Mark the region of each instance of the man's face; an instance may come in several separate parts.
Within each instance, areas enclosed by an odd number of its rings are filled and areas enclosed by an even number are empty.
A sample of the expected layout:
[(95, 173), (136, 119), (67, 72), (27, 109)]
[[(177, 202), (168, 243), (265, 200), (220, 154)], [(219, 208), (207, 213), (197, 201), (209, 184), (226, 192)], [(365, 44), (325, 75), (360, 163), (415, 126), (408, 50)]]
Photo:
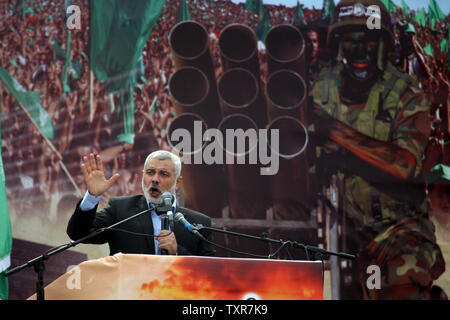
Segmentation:
[(315, 31), (309, 31), (307, 32), (306, 33), (307, 37), (306, 41), (307, 55), (312, 61), (313, 63), (317, 58), (317, 57), (319, 49), (319, 36), (317, 32)]
[(351, 77), (357, 80), (366, 80), (372, 78), (376, 72), (378, 47), (380, 35), (374, 33), (355, 32), (344, 34), (340, 40), (345, 67)]
[(173, 194), (176, 192), (176, 187), (183, 181), (181, 176), (176, 179), (173, 162), (169, 159), (161, 160), (153, 158), (148, 161), (144, 170), (142, 181), (142, 186), (144, 194), (147, 200), (158, 205), (162, 202), (161, 195), (167, 191)]

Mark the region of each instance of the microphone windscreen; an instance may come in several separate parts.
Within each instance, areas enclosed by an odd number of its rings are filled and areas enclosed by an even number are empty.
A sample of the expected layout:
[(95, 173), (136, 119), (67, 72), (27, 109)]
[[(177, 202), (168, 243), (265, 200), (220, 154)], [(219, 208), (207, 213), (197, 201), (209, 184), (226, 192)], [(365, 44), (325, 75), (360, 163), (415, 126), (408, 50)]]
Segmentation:
[(184, 218), (183, 214), (179, 212), (177, 212), (174, 217), (174, 219), (177, 223), (180, 222), (181, 219)]
[(174, 198), (172, 194), (171, 193), (166, 191), (167, 192), (164, 192), (161, 196), (162, 202), (163, 200), (164, 205), (172, 205), (173, 201), (173, 197)]

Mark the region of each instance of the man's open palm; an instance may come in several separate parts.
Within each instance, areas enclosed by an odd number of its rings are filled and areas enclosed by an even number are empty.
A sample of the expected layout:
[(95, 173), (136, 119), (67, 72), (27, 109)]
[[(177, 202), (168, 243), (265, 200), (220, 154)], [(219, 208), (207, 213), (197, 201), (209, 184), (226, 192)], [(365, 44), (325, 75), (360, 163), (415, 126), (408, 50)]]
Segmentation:
[(85, 156), (83, 157), (81, 167), (89, 193), (95, 196), (98, 196), (102, 194), (110, 188), (120, 176), (118, 173), (114, 174), (110, 179), (106, 179), (104, 175), (104, 171), (102, 161), (98, 154), (96, 158), (92, 152), (89, 157)]

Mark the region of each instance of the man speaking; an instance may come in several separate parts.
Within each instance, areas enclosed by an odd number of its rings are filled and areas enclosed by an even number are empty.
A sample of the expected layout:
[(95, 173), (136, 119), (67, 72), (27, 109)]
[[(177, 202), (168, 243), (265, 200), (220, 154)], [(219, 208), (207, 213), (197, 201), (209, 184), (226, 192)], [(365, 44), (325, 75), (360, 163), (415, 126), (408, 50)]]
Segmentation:
[[(177, 206), (175, 195), (176, 189), (182, 181), (180, 158), (171, 152), (160, 150), (152, 153), (147, 157), (144, 166), (142, 182), (143, 195), (126, 196), (111, 198), (105, 208), (97, 211), (97, 207), (102, 194), (108, 190), (116, 181), (119, 177), (118, 172), (109, 179), (105, 179), (101, 156), (92, 154), (83, 157), (81, 166), (87, 188), (85, 196), (78, 204), (68, 224), (67, 233), (72, 240), (77, 240), (96, 230), (110, 226), (143, 211), (161, 206), (163, 201), (163, 195), (171, 194), (172, 211), (174, 215), (181, 213), (189, 223), (211, 226), (211, 219), (207, 216), (198, 212)], [(175, 223), (172, 230), (166, 230), (161, 223), (161, 215), (154, 209), (127, 221), (88, 240), (84, 243), (104, 244), (108, 242), (111, 256), (117, 253), (151, 254), (188, 255), (213, 256), (215, 252), (211, 244), (212, 236), (210, 232), (203, 230), (201, 232), (205, 240), (190, 232), (180, 223)]]

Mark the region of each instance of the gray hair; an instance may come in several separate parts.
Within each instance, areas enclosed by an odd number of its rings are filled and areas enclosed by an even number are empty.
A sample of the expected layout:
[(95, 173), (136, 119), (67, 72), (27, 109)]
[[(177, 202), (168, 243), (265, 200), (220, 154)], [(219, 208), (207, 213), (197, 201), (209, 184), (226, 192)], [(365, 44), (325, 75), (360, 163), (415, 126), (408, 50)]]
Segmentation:
[(181, 161), (179, 157), (173, 153), (165, 150), (157, 150), (148, 155), (145, 161), (144, 165), (144, 169), (146, 168), (147, 164), (150, 159), (155, 158), (159, 160), (164, 160), (171, 159), (174, 165), (175, 178), (178, 179), (178, 178), (181, 174)]

